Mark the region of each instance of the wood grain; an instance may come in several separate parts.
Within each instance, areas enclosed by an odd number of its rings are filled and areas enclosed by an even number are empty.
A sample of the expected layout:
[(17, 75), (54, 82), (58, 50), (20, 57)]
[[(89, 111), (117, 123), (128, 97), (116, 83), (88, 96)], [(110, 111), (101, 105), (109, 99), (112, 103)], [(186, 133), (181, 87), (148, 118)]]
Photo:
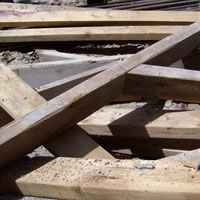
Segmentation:
[[(184, 46), (190, 42), (189, 51), (197, 46), (198, 42), (192, 40), (200, 35), (200, 22), (197, 22), (181, 31), (162, 40), (127, 59), (120, 64), (101, 73), (85, 81), (81, 84), (77, 86), (57, 97), (42, 105), (38, 108), (22, 117), (15, 120), (15, 121), (0, 129), (0, 157), (1, 155), (0, 168), (8, 164), (14, 160), (24, 155), (33, 149), (39, 146), (48, 139), (60, 133), (70, 127), (71, 127), (111, 101), (113, 99), (119, 96), (122, 92), (124, 84), (126, 73), (135, 67), (150, 60), (155, 59), (161, 55), (164, 63), (168, 64), (175, 58), (179, 60), (182, 55), (177, 54), (173, 59), (167, 60), (167, 59), (170, 54), (168, 49), (172, 48), (172, 52)], [(185, 47), (183, 54), (187, 52)], [(23, 145), (23, 149), (19, 148)]]

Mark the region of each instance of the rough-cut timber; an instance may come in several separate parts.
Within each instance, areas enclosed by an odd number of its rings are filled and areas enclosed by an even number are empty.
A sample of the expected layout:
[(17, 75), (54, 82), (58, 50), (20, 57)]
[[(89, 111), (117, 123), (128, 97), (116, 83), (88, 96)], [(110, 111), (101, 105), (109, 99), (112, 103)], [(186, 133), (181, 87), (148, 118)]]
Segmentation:
[(46, 102), (44, 98), (42, 97), (35, 91), (30, 87), (23, 81), (13, 72), (7, 67), (1, 63), (0, 64), (0, 104), (3, 109), (7, 112), (15, 119), (31, 111), (36, 108), (40, 105), (45, 103)]
[[(72, 126), (100, 108), (121, 94), (123, 89), (126, 73), (135, 67), (150, 60), (159, 63), (157, 59), (161, 54), (164, 64), (172, 64), (171, 61), (178, 60), (190, 52), (193, 48), (197, 47), (200, 41), (196, 40), (200, 35), (200, 22), (197, 22), (181, 31), (166, 38), (132, 56), (114, 67), (103, 72), (89, 79), (68, 91), (44, 104), (30, 113), (17, 119), (8, 125), (3, 127), (0, 131), (0, 155), (1, 159), (0, 163), (0, 167), (4, 166), (42, 144), (45, 141), (51, 137)], [(171, 59), (167, 59), (171, 53), (170, 49), (173, 51), (182, 52), (177, 54)], [(183, 50), (179, 47), (185, 47)], [(185, 45), (187, 45), (187, 49), (186, 49)]]
[[(33, 89), (23, 81), (11, 70), (7, 67), (2, 64), (0, 69), (1, 75), (0, 80), (1, 88), (2, 92), (0, 93), (0, 97), (3, 101), (0, 101), (0, 106), (7, 109), (5, 110), (15, 119), (24, 115), (32, 111), (36, 108), (45, 103), (47, 101), (41, 96)], [(58, 138), (60, 139), (55, 138), (49, 143), (46, 145), (49, 150), (56, 155), (61, 156), (72, 156), (76, 157), (97, 158), (114, 158), (100, 146), (89, 137), (82, 129), (77, 126), (77, 127), (72, 128), (72, 132), (74, 130), (77, 132), (74, 134), (69, 134), (71, 132), (65, 132)], [(83, 140), (83, 144), (80, 143), (81, 140)], [(69, 135), (69, 140), (68, 139), (68, 133)]]
[(117, 27), (82, 27), (64, 28), (32, 29), (24, 29), (8, 30), (4, 30), (0, 31), (0, 42), (4, 42), (8, 43), (12, 42), (25, 42), (58, 41), (95, 41), (122, 40), (120, 41), (127, 40), (160, 40), (167, 36), (168, 36), (184, 28), (184, 26), (123, 26)]
[(127, 76), (124, 91), (125, 94), (129, 95), (133, 94), (137, 96), (149, 97), (153, 98), (164, 99), (169, 99), (188, 102), (200, 102), (200, 95), (199, 91), (200, 85), (200, 72), (198, 71), (189, 70), (174, 68), (169, 68), (157, 66), (147, 65), (141, 65), (134, 69), (127, 74)]
[(179, 138), (184, 139), (200, 139), (199, 130), (200, 132), (199, 115), (199, 111), (165, 111), (161, 110), (149, 109), (149, 105), (146, 105), (146, 110), (144, 106), (142, 109), (125, 109), (103, 108), (90, 116), (79, 123), (79, 126), (86, 130), (90, 135), (103, 136), (127, 137), (138, 138), (158, 138), (175, 139)]
[(175, 11), (177, 12), (169, 11), (133, 11), (135, 12), (129, 11), (103, 10), (79, 10), (81, 11), (73, 10), (69, 10), (65, 11), (46, 12), (24, 13), (20, 13), (18, 14), (14, 13), (6, 14), (0, 13), (0, 27), (15, 27), (24, 26), (28, 27), (55, 26), (76, 26), (91, 25), (95, 26), (100, 25), (134, 25), (138, 24), (153, 25), (151, 24), (167, 25), (171, 24), (176, 25), (190, 24), (195, 22), (200, 19), (199, 12), (193, 12), (187, 11), (189, 12)]
[[(3, 170), (0, 182), (1, 189), (5, 187), (9, 189), (9, 191), (21, 193), (25, 195), (48, 197), (59, 199), (71, 199), (80, 200), (84, 199), (91, 200), (120, 200), (124, 199), (131, 200), (135, 199), (150, 200), (183, 200), (187, 199), (194, 200), (199, 200), (200, 191), (200, 173), (191, 170), (181, 162), (165, 161), (117, 160), (89, 160), (69, 158), (56, 158), (50, 162), (37, 160), (30, 160), (21, 164), (16, 164), (7, 170), (12, 177), (5, 175), (6, 174)], [(15, 185), (12, 181), (13, 176), (15, 176)], [(197, 165), (197, 162), (190, 162), (194, 165)]]

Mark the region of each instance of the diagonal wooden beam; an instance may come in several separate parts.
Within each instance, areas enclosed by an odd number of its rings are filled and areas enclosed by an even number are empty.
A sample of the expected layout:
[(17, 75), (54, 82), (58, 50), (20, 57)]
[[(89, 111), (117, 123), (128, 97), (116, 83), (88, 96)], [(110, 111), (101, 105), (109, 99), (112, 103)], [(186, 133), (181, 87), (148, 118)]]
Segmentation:
[[(15, 119), (24, 115), (30, 112), (42, 104), (46, 103), (46, 100), (28, 85), (23, 81), (11, 70), (7, 67), (2, 64), (0, 66), (0, 83), (1, 87), (0, 92), (0, 99), (1, 97), (0, 105)], [(98, 157), (101, 158), (114, 158), (87, 135), (84, 130), (77, 126), (68, 131), (63, 133), (59, 138), (54, 138), (54, 140), (49, 143), (45, 145), (54, 155), (61, 156), (70, 156), (79, 157), (94, 158)], [(76, 130), (76, 134), (70, 134), (70, 131), (75, 132)], [(82, 140), (82, 144), (79, 142)]]
[[(30, 113), (15, 120), (15, 121), (4, 127), (0, 131), (0, 157), (2, 158), (0, 162), (0, 167), (5, 166), (14, 160), (39, 146), (51, 137), (52, 137), (71, 127), (115, 98), (121, 94), (123, 90), (124, 82), (126, 75), (126, 73), (135, 67), (150, 60), (158, 62), (157, 57), (161, 56), (163, 60), (164, 64), (168, 64), (175, 59), (179, 60), (187, 52), (187, 48), (184, 46), (190, 44), (188, 51), (198, 46), (200, 41), (197, 42), (200, 35), (200, 22), (196, 22), (196, 23), (175, 34), (168, 37), (127, 59), (118, 65), (99, 74), (87, 80), (81, 84), (44, 104)], [(172, 59), (167, 60), (167, 59), (171, 52), (168, 50), (172, 49), (172, 54), (175, 50), (180, 52), (181, 48), (185, 47), (181, 53), (177, 53)]]

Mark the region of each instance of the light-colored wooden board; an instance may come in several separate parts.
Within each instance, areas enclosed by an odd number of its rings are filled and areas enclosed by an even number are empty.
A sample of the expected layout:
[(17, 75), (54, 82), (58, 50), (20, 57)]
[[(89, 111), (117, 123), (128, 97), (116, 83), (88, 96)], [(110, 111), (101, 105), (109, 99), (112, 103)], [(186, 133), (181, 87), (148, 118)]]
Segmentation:
[[(37, 159), (19, 163), (8, 169), (8, 171), (11, 176), (6, 176), (4, 171), (1, 171), (1, 177), (0, 182), (1, 188), (5, 187), (9, 189), (9, 192), (17, 192), (27, 195), (61, 199), (72, 199), (79, 200), (83, 199), (92, 200), (120, 200), (125, 199), (130, 200), (134, 199), (141, 200), (161, 200), (183, 200), (187, 199), (194, 200), (198, 200), (200, 193), (200, 187), (199, 183), (200, 179), (200, 173), (190, 169), (181, 162), (165, 161), (123, 160), (100, 160), (102, 159), (89, 160), (69, 158), (57, 158), (49, 162), (42, 160), (37, 160)], [(153, 167), (153, 169), (138, 169), (138, 167)], [(196, 166), (198, 162), (190, 162)], [(13, 184), (13, 176), (15, 176), (15, 184)]]
[[(7, 67), (1, 64), (0, 69), (1, 76), (0, 77), (0, 83), (1, 87), (0, 98), (1, 98), (0, 105), (2, 107), (15, 119), (24, 115), (32, 111), (36, 108), (45, 103), (47, 101), (34, 90), (17, 76), (14, 72)], [(97, 158), (95, 157), (104, 158), (111, 158), (113, 157), (100, 146), (95, 142), (82, 130), (78, 127), (71, 129), (76, 130), (76, 134), (70, 134), (70, 129), (69, 132), (65, 132), (58, 138), (60, 139), (54, 138), (51, 143), (46, 145), (49, 150), (56, 155), (61, 156), (67, 156), (82, 157), (86, 156), (88, 158)], [(83, 144), (80, 143), (81, 139), (83, 142)]]
[(117, 27), (82, 27), (60, 28), (52, 28), (44, 29), (46, 28), (36, 29), (24, 29), (8, 30), (4, 30), (0, 31), (0, 42), (4, 42), (8, 43), (13, 42), (24, 42), (59, 41), (95, 41), (122, 40), (120, 41), (127, 40), (160, 40), (167, 36), (168, 36), (182, 29), (185, 26), (125, 26)]
[[(200, 36), (200, 22), (196, 22), (196, 23), (175, 34), (169, 36), (164, 39), (132, 56), (114, 67), (104, 71), (89, 79), (77, 86), (42, 105), (38, 108), (22, 117), (17, 119), (0, 130), (0, 155), (1, 159), (0, 163), (0, 167), (4, 166), (24, 155), (28, 152), (44, 143), (48, 139), (71, 127), (111, 101), (122, 93), (123, 88), (126, 75), (126, 73), (141, 64), (161, 56), (163, 60), (164, 64), (173, 64), (169, 62), (173, 60), (178, 61), (184, 54), (188, 53), (186, 47), (180, 54), (178, 53), (171, 59), (167, 60), (168, 56), (172, 53), (168, 50), (172, 48), (172, 52), (180, 50), (179, 48), (191, 44), (188, 46), (188, 51), (198, 46), (197, 38)], [(23, 149), (19, 147), (23, 145)]]
[(0, 63), (0, 97), (1, 99), (0, 104), (3, 109), (11, 115), (15, 119), (31, 111), (40, 105), (44, 104), (46, 102), (44, 98), (38, 95), (39, 94), (35, 91), (23, 81), (13, 72), (7, 67), (4, 64)]
[(200, 102), (200, 95), (199, 91), (200, 83), (200, 72), (198, 71), (189, 70), (174, 68), (169, 68), (157, 66), (145, 65), (141, 65), (134, 69), (127, 74), (126, 82), (124, 90), (124, 93), (128, 95), (134, 94), (134, 95), (138, 96), (162, 99), (169, 99), (188, 102)]
[(22, 26), (30, 27), (51, 26), (64, 26), (91, 25), (95, 26), (100, 25), (131, 25), (141, 23), (147, 25), (155, 24), (160, 24), (164, 25), (169, 24), (174, 24), (178, 25), (183, 24), (190, 24), (195, 22), (200, 19), (199, 12), (184, 11), (186, 12), (178, 11), (128, 11), (106, 10), (84, 10), (79, 10), (81, 11), (73, 10), (62, 11), (48, 12), (22, 13), (17, 15), (14, 13), (4, 15), (2, 12), (0, 22), (0, 27), (15, 27)]
[(178, 138), (185, 139), (200, 139), (199, 132), (200, 128), (199, 121), (199, 111), (163, 111), (156, 108), (149, 109), (149, 104), (144, 107), (139, 109), (124, 108), (103, 108), (90, 116), (79, 123), (79, 126), (86, 130), (90, 135), (105, 136), (125, 137), (140, 138), (155, 138), (178, 139)]
[[(128, 96), (131, 100), (137, 100), (137, 97), (146, 97), (162, 99), (169, 99), (188, 102), (200, 102), (199, 85), (200, 87), (200, 72), (198, 71), (181, 69), (173, 68), (168, 68), (160, 66), (145, 65), (143, 64), (134, 69), (127, 74), (123, 94)], [(87, 71), (77, 75), (50, 83), (40, 87), (37, 91), (39, 92), (48, 99), (54, 97), (75, 86), (92, 76), (106, 69), (115, 65), (115, 63), (111, 63), (113, 64), (103, 66), (105, 67), (98, 67), (94, 69)], [(122, 101), (127, 99), (122, 96), (118, 100)], [(148, 89), (151, 88), (151, 90)]]

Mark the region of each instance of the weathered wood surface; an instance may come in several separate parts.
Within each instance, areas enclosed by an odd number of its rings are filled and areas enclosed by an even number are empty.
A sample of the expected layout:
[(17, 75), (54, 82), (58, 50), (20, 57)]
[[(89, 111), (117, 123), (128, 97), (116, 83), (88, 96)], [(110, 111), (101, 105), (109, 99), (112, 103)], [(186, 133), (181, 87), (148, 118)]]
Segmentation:
[(199, 12), (189, 12), (191, 11), (186, 12), (176, 11), (175, 12), (171, 11), (133, 11), (135, 12), (130, 11), (98, 10), (85, 10), (79, 10), (81, 11), (74, 10), (47, 12), (23, 13), (19, 13), (17, 16), (15, 13), (5, 14), (1, 13), (0, 23), (0, 27), (14, 27), (23, 26), (30, 27), (53, 26), (63, 26), (63, 25), (67, 26), (90, 25), (96, 26), (99, 25), (131, 25), (141, 23), (146, 25), (157, 24), (167, 25), (168, 24), (174, 24), (178, 25), (183, 24), (190, 24), (195, 22), (200, 19)]
[(157, 66), (147, 65), (141, 65), (134, 69), (127, 74), (127, 76), (124, 91), (125, 94), (129, 95), (133, 94), (137, 96), (148, 97), (162, 99), (169, 99), (188, 102), (200, 102), (200, 95), (199, 91), (200, 83), (200, 72), (198, 71), (189, 70), (174, 68), (169, 68)]
[[(109, 199), (114, 200), (120, 200), (125, 199), (130, 200), (135, 199), (150, 200), (148, 199), (157, 200), (161, 199), (166, 200), (183, 200), (187, 199), (194, 200), (198, 200), (200, 193), (200, 187), (199, 183), (200, 179), (200, 173), (192, 170), (186, 166), (182, 162), (164, 161), (121, 160), (89, 160), (69, 158), (57, 158), (51, 161), (31, 160), (17, 164), (7, 169), (12, 178), (6, 175), (5, 171), (1, 172), (0, 188), (8, 188), (10, 192), (18, 192), (26, 195), (46, 197), (60, 199), (72, 199), (79, 200), (83, 199), (94, 200), (105, 200)], [(151, 167), (154, 169), (137, 169), (144, 166)], [(13, 176), (15, 176), (15, 184), (13, 184)], [(197, 164), (197, 162), (192, 162), (193, 166)]]
[(165, 37), (177, 32), (178, 31), (185, 27), (183, 26), (127, 26), (115, 27), (82, 27), (64, 28), (32, 29), (24, 29), (8, 30), (4, 30), (0, 31), (0, 42), (4, 43), (17, 42), (24, 42), (59, 41), (96, 41), (121, 40), (119, 41), (128, 40), (152, 40), (154, 41), (163, 39)]
[(136, 138), (155, 138), (178, 139), (178, 138), (185, 139), (200, 139), (199, 132), (200, 128), (199, 121), (199, 111), (172, 111), (156, 110), (156, 108), (149, 109), (149, 105), (146, 105), (145, 107), (137, 109), (133, 109), (127, 108), (123, 109), (105, 108), (107, 107), (101, 109), (79, 123), (79, 126), (86, 130), (88, 134), (92, 135), (101, 136), (129, 137)]
[[(127, 74), (123, 94), (133, 98), (134, 97), (146, 97), (162, 99), (169, 99), (188, 102), (200, 102), (200, 95), (199, 91), (200, 83), (200, 72), (198, 71), (181, 69), (173, 68), (168, 68), (159, 66), (145, 65), (140, 65), (131, 71)], [(45, 98), (49, 99), (58, 95), (75, 86), (93, 76), (98, 73), (107, 69), (114, 66), (117, 63), (112, 63), (114, 64), (107, 65), (93, 69), (71, 77), (56, 81), (40, 87), (37, 91), (41, 93)], [(119, 64), (122, 61), (118, 61)], [(151, 90), (148, 89), (151, 88)], [(120, 99), (123, 100), (123, 98)]]
[[(1, 91), (0, 96), (2, 100), (0, 102), (0, 106), (6, 109), (7, 112), (15, 119), (24, 115), (32, 111), (36, 108), (45, 103), (47, 101), (34, 90), (17, 76), (14, 72), (7, 67), (1, 64), (0, 69), (1, 76), (0, 77)], [(100, 146), (89, 137), (82, 129), (78, 127), (74, 127), (72, 130), (74, 134), (70, 134), (70, 129), (68, 132), (64, 132), (59, 138), (60, 139), (55, 138), (49, 143), (46, 145), (49, 150), (56, 155), (61, 156), (72, 156), (77, 157), (98, 158), (114, 158)], [(81, 140), (83, 140), (83, 144), (80, 143)]]
[(15, 119), (31, 111), (40, 105), (45, 103), (46, 102), (44, 98), (42, 97), (35, 91), (23, 81), (13, 72), (3, 64), (1, 62), (0, 64), (0, 97), (1, 99), (0, 104), (3, 109), (11, 115)]
[[(130, 57), (118, 65), (99, 74), (87, 80), (81, 84), (44, 104), (30, 113), (17, 119), (8, 125), (0, 129), (0, 154), (1, 158), (0, 167), (4, 166), (42, 144), (48, 139), (74, 125), (112, 100), (121, 94), (123, 89), (126, 73), (135, 67), (150, 60), (153, 62), (158, 62), (157, 57), (162, 57), (164, 64), (170, 65), (173, 60), (179, 60), (184, 54), (188, 53), (199, 44), (196, 40), (200, 35), (200, 22), (197, 22), (181, 31), (166, 38)], [(173, 54), (175, 50), (177, 51), (189, 44), (181, 53), (174, 56), (173, 59), (167, 59), (170, 54), (169, 49), (171, 49)], [(23, 149), (19, 147), (23, 145)], [(37, 137), (37, 140), (32, 139)]]

